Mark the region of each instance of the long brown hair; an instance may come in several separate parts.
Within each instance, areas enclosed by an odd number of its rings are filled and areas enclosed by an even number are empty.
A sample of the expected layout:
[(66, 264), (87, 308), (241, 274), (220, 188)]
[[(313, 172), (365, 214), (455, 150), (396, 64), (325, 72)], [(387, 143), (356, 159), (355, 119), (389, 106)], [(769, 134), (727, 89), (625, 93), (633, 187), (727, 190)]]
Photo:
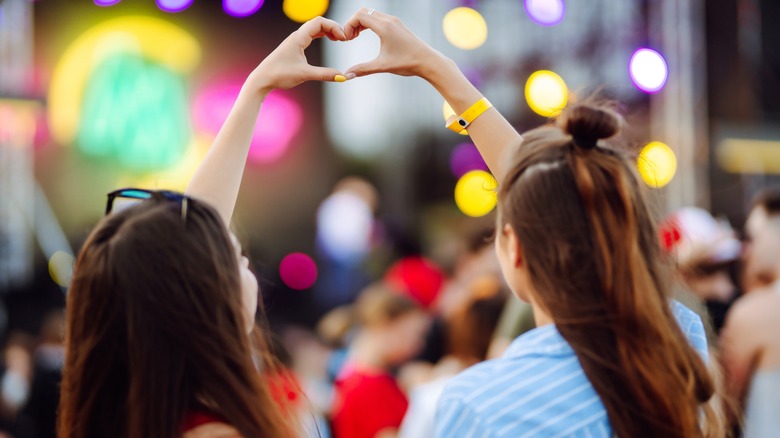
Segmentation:
[[(705, 403), (713, 396), (714, 386), (703, 360), (691, 346), (677, 323), (670, 307), (667, 264), (663, 261), (652, 213), (628, 156), (599, 141), (617, 135), (623, 120), (610, 109), (587, 105), (574, 105), (562, 114), (555, 125), (542, 127), (524, 134), (525, 139), (499, 190), (499, 221), (512, 227), (518, 237), (536, 301), (553, 319), (560, 333), (573, 348), (588, 378), (604, 404), (614, 432), (621, 437), (649, 436), (692, 437), (708, 435), (707, 425), (714, 422), (711, 409)], [(710, 420), (702, 422), (702, 411)]]
[(189, 200), (186, 217), (182, 220), (181, 209), (170, 201), (155, 198), (106, 217), (94, 229), (80, 252), (67, 299), (66, 358), (59, 411), (58, 436), (68, 438), (107, 436), (116, 437), (180, 437), (185, 416), (194, 411), (204, 411), (222, 418), (246, 437), (290, 435), (290, 431), (255, 365), (258, 356), (245, 330), (245, 317), (241, 299), (238, 261), (227, 230), (214, 209), (196, 200)]

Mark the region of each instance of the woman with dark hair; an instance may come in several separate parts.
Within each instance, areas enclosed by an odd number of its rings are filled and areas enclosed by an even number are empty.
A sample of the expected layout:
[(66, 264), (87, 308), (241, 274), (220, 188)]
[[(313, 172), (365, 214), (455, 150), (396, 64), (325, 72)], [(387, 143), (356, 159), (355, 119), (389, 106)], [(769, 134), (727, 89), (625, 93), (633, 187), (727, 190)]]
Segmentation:
[[(80, 251), (67, 300), (66, 357), (59, 411), (58, 435), (63, 438), (102, 437), (281, 437), (294, 435), (296, 427), (290, 420), (291, 413), (278, 408), (261, 373), (270, 371), (266, 343), (253, 344), (249, 338), (254, 326), (258, 286), (236, 239), (228, 230), (252, 134), (263, 99), (272, 89), (292, 87), (308, 80), (344, 81), (337, 70), (308, 65), (303, 51), (315, 38), (345, 39), (342, 27), (331, 21), (317, 17), (293, 33), (250, 74), (226, 122), (190, 184), (186, 194), (127, 189), (110, 193), (105, 218), (97, 225)], [(128, 200), (134, 204), (121, 209)]]
[(361, 10), (345, 24), (345, 34), (350, 41), (365, 29), (372, 29), (382, 41), (378, 58), (348, 69), (347, 78), (382, 72), (422, 77), (435, 87), (459, 115), (447, 123), (452, 130), (467, 129), (499, 183), (496, 249), (504, 276), (516, 296), (532, 304), (537, 327), (517, 338), (502, 357), (470, 368), (447, 385), (437, 411), (437, 435), (444, 437), (598, 436), (603, 437), (691, 437), (717, 435), (714, 413), (707, 403), (715, 388), (706, 366), (706, 341), (701, 321), (694, 313), (668, 298), (670, 275), (665, 266), (652, 215), (630, 159), (604, 141), (620, 132), (622, 121), (613, 111), (594, 105), (571, 105), (556, 122), (520, 136), (467, 79), (452, 62), (413, 35), (398, 19), (373, 10)]

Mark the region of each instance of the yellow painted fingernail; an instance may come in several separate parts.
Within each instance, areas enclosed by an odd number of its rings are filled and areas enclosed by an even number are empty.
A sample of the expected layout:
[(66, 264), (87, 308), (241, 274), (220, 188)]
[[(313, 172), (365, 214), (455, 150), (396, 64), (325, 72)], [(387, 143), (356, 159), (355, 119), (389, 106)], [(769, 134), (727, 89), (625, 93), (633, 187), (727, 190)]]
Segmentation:
[(345, 76), (341, 75), (337, 75), (334, 77), (334, 81), (337, 82), (344, 82), (348, 79)]

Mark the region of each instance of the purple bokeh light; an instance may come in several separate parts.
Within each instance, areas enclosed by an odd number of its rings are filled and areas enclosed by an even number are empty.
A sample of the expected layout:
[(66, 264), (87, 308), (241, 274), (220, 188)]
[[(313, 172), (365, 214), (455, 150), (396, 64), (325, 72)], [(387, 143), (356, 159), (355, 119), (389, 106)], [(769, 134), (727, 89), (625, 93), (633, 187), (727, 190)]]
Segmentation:
[(223, 10), (229, 15), (236, 17), (245, 17), (253, 14), (259, 10), (262, 6), (265, 0), (223, 0)]
[(120, 2), (122, 0), (94, 0), (94, 4), (101, 7), (105, 7), (112, 6)]
[(544, 26), (551, 26), (559, 24), (563, 21), (565, 14), (565, 7), (564, 0), (524, 0), (524, 5), (527, 15), (535, 22)]
[(649, 48), (640, 48), (632, 54), (629, 64), (629, 74), (635, 86), (643, 92), (652, 94), (657, 93), (664, 87), (668, 78), (668, 68), (665, 58), (658, 52)]
[(450, 156), (450, 167), (455, 177), (459, 178), (471, 171), (476, 170), (481, 170), (488, 171), (488, 167), (481, 156), (475, 145), (468, 143), (462, 143), (455, 147)]
[(472, 85), (473, 85), (477, 88), (481, 88), (483, 83), (483, 76), (480, 70), (476, 68), (467, 66), (462, 68), (464, 74)]
[(156, 0), (157, 7), (164, 11), (173, 13), (182, 11), (188, 8), (193, 2), (193, 0)]
[(317, 267), (313, 259), (309, 256), (303, 253), (293, 253), (284, 257), (280, 264), (279, 272), (281, 278), (285, 285), (295, 290), (304, 290), (313, 286), (317, 279), (318, 273)]

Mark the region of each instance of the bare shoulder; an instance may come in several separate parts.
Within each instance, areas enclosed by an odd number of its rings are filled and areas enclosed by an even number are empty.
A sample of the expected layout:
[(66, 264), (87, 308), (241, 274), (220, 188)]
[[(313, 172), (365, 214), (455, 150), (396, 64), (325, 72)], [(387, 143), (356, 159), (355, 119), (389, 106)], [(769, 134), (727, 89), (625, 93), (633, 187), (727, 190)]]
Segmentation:
[(733, 325), (748, 326), (756, 324), (763, 324), (769, 321), (777, 321), (776, 315), (780, 312), (780, 286), (776, 285), (773, 287), (767, 287), (752, 292), (742, 297), (735, 302), (729, 312), (727, 320), (727, 325)]
[(183, 434), (183, 438), (243, 438), (241, 434), (234, 428), (228, 424), (216, 422), (204, 424), (187, 431)]

